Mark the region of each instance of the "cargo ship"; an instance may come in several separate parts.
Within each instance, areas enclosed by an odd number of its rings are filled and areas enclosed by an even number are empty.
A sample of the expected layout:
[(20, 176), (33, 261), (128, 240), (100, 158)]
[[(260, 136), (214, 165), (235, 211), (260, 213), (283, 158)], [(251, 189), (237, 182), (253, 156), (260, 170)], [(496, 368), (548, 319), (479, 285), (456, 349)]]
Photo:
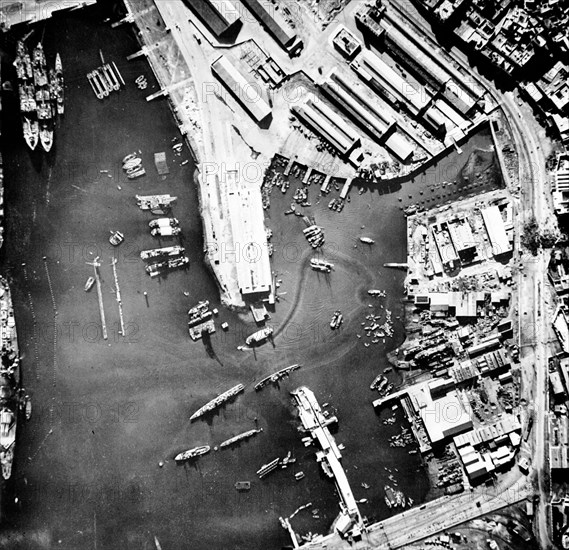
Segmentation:
[(223, 404), (244, 390), (244, 384), (237, 384), (237, 385), (226, 391), (210, 401), (203, 406), (194, 413), (190, 418), (191, 421), (193, 421), (205, 414), (215, 409)]
[(249, 438), (263, 431), (263, 428), (254, 429), (244, 432), (222, 442), (219, 446), (220, 448), (224, 448), (240, 442)]
[(295, 370), (301, 368), (301, 364), (294, 364), (284, 368), (264, 378), (254, 386), (255, 390), (258, 391), (268, 384), (277, 382), (279, 380)]
[(170, 256), (176, 256), (184, 254), (185, 248), (181, 246), (169, 246), (171, 247), (166, 247), (154, 249), (143, 251), (140, 254), (141, 259), (146, 260), (163, 257)]
[(270, 337), (273, 333), (273, 328), (268, 326), (254, 333), (246, 338), (246, 344), (249, 346), (262, 343)]
[(19, 353), (15, 320), (10, 290), (6, 280), (0, 277), (0, 321), (2, 342), (0, 368), (0, 467), (3, 478), (7, 480), (11, 477), (16, 441), (17, 420), (18, 420), (20, 376)]
[(210, 451), (210, 446), (199, 446), (194, 448), (193, 448), (179, 454), (173, 459), (177, 462), (182, 462), (205, 454)]

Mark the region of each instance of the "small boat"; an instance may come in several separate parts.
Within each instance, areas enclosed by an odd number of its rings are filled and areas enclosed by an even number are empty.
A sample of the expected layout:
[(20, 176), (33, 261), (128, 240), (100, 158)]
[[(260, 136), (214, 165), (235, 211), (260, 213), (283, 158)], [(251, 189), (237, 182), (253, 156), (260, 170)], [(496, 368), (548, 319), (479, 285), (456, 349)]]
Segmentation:
[(329, 273), (331, 272), (333, 267), (335, 265), (331, 263), (326, 261), (314, 258), (310, 260), (310, 264), (313, 270), (320, 271), (320, 272)]
[(300, 472), (295, 473), (295, 479), (298, 481), (304, 478), (305, 476), (304, 472), (300, 471)]
[(131, 160), (136, 159), (138, 155), (136, 152), (134, 152), (125, 156), (122, 160), (123, 165), (130, 161)]
[(109, 241), (113, 246), (117, 246), (121, 244), (124, 240), (124, 234), (119, 231), (111, 231), (111, 236), (109, 237)]
[(188, 450), (178, 454), (174, 459), (177, 462), (182, 462), (205, 454), (210, 451), (210, 446), (199, 446)]
[(361, 485), (364, 489), (369, 489), (370, 487), (370, 485), (364, 482), (362, 482)]
[(24, 399), (25, 399), (25, 404), (24, 408), (25, 412), (25, 418), (27, 421), (30, 420), (32, 413), (32, 405), (31, 398), (27, 394)]
[(131, 170), (140, 167), (142, 163), (142, 159), (138, 158), (129, 159), (129, 160), (123, 164), (123, 170)]
[(249, 491), (251, 487), (251, 483), (248, 481), (239, 481), (235, 483), (235, 486), (236, 490), (241, 491)]
[(372, 245), (376, 242), (372, 239), (367, 237), (360, 237), (359, 239), (362, 243)]
[(90, 276), (87, 280), (84, 287), (84, 290), (87, 292), (92, 288), (95, 281), (95, 278), (92, 276)]
[(171, 218), (165, 217), (167, 218), (160, 218), (154, 219), (149, 222), (149, 228), (166, 227), (175, 227), (179, 226), (179, 221), (175, 218)]
[(259, 344), (268, 339), (273, 333), (273, 327), (267, 326), (260, 330), (247, 337), (245, 343), (246, 341), (247, 346)]
[(146, 173), (145, 169), (141, 167), (139, 167), (139, 168), (130, 173), (127, 172), (127, 178), (130, 179), (134, 179), (145, 175)]
[(175, 227), (159, 226), (153, 229), (150, 232), (153, 237), (169, 237), (176, 236), (181, 234), (181, 227)]
[(341, 325), (343, 321), (343, 317), (340, 311), (336, 310), (333, 315), (333, 317), (330, 323), (330, 328), (333, 330), (337, 328)]

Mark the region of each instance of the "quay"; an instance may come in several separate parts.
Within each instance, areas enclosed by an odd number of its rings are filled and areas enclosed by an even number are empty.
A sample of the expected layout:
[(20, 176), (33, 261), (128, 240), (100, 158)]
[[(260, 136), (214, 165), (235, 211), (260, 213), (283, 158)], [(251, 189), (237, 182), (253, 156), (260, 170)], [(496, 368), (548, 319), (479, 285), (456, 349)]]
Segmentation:
[(353, 179), (354, 178), (347, 178), (345, 183), (341, 191), (340, 196), (341, 199), (346, 199), (347, 196), (352, 185)]
[(301, 387), (291, 392), (295, 399), (301, 421), (305, 430), (310, 433), (313, 440), (318, 440), (321, 450), (317, 452), (317, 459), (321, 464), (325, 472), (333, 477), (341, 499), (340, 504), (341, 512), (334, 525), (335, 531), (343, 537), (349, 536), (359, 537), (365, 529), (364, 523), (344, 470), (340, 462), (341, 453), (327, 426), (338, 421), (336, 417), (325, 417), (312, 391), (305, 387)]

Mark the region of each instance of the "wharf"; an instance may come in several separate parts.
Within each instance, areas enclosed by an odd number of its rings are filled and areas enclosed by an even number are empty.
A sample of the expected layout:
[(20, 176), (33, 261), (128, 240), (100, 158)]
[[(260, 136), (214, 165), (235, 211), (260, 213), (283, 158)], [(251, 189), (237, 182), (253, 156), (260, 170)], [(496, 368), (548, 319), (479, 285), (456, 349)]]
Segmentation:
[(346, 199), (347, 196), (351, 187), (353, 180), (353, 178), (347, 178), (345, 183), (341, 191), (340, 196), (341, 199)]
[(320, 462), (327, 463), (332, 473), (341, 499), (340, 507), (342, 511), (335, 525), (338, 532), (343, 536), (350, 534), (357, 536), (365, 529), (363, 521), (344, 470), (340, 462), (341, 453), (327, 426), (337, 420), (335, 417), (327, 418), (323, 414), (313, 392), (305, 387), (301, 387), (291, 392), (296, 401), (301, 422), (312, 438), (317, 439), (322, 450), (317, 453), (317, 458)]
[(321, 187), (321, 192), (325, 194), (329, 192), (329, 188), (331, 183), (331, 175), (327, 175)]
[(407, 391), (408, 390), (404, 389), (373, 401), (374, 408), (380, 408), (389, 403), (407, 396)]

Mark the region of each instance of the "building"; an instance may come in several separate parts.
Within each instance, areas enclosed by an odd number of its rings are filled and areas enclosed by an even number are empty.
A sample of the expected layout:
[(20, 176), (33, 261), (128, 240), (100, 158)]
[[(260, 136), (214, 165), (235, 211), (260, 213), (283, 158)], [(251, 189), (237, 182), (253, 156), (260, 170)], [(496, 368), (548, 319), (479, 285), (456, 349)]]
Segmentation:
[(340, 25), (338, 32), (334, 35), (333, 42), (335, 48), (341, 52), (346, 58), (351, 59), (361, 51), (362, 43), (345, 27)]
[(296, 35), (291, 28), (289, 28), (285, 21), (278, 21), (277, 18), (278, 17), (275, 6), (266, 1), (262, 2), (258, 0), (240, 0), (259, 21), (267, 31), (283, 49), (290, 52), (296, 39)]
[(466, 218), (457, 218), (446, 223), (447, 225), (450, 236), (455, 249), (462, 263), (466, 264), (472, 262), (476, 256), (476, 250), (477, 244), (473, 236), (471, 228)]
[(239, 288), (242, 296), (255, 295), (266, 295), (271, 291), (272, 279), (266, 234), (264, 223), (264, 215), (261, 192), (259, 187), (239, 180), (239, 171), (227, 171), (228, 205), (233, 243), (233, 249), (227, 249), (224, 255), (235, 254), (235, 263)]
[(557, 215), (561, 215), (569, 213), (569, 154), (559, 154), (557, 160), (557, 164), (555, 172), (555, 179), (552, 194), (555, 212)]
[(263, 91), (259, 83), (254, 80), (249, 80), (230, 62), (228, 58), (223, 55), (213, 62), (211, 66), (213, 74), (224, 84), (241, 105), (252, 117), (258, 123), (264, 123), (271, 115), (271, 108), (265, 100), (263, 96)]
[(498, 206), (494, 205), (485, 208), (481, 210), (482, 217), (484, 221), (485, 226), (492, 248), (492, 252), (494, 256), (498, 256), (512, 252), (512, 246), (506, 232), (504, 221), (502, 215)]
[(206, 27), (218, 38), (234, 35), (238, 33), (242, 25), (238, 10), (233, 0), (185, 0), (187, 4), (191, 8)]
[(342, 154), (347, 156), (353, 151), (355, 147), (361, 144), (361, 137), (347, 125), (345, 121), (321, 100), (315, 102), (311, 97), (303, 102), (292, 106), (291, 110), (295, 114), (313, 130)]
[(422, 420), (429, 438), (433, 445), (440, 444), (449, 438), (461, 433), (472, 429), (473, 423), (465, 405), (456, 390), (452, 390), (434, 399), (427, 384), (410, 387), (408, 394), (414, 410)]
[(379, 143), (400, 160), (404, 162), (410, 161), (413, 155), (414, 149), (406, 139), (397, 132), (395, 120), (388, 114), (382, 111), (375, 102), (368, 99), (354, 88), (352, 84), (340, 73), (334, 68), (321, 87), (328, 96), (361, 127)]
[(566, 394), (561, 378), (560, 373), (556, 371), (549, 373), (549, 380), (552, 392), (555, 398), (563, 398)]

